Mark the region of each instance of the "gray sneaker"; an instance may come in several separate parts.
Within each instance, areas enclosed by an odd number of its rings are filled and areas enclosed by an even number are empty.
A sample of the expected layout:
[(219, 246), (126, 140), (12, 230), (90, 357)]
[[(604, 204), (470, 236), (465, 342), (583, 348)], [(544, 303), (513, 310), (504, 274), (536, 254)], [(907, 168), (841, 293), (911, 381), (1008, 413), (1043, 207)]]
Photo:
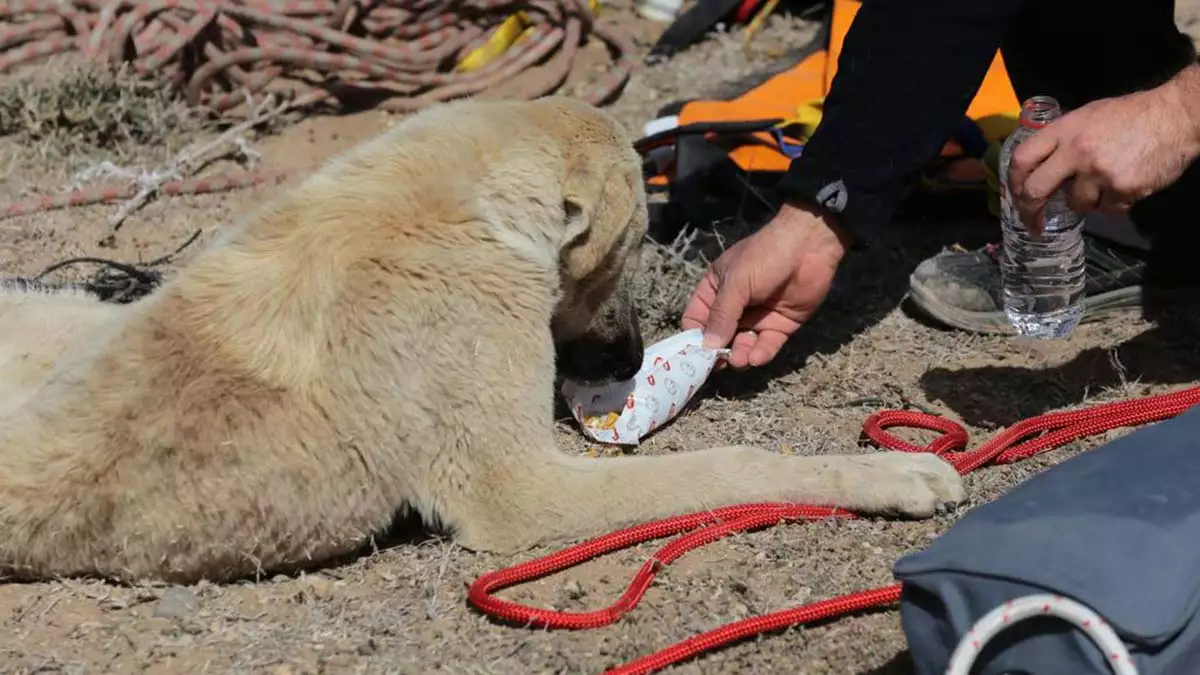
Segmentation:
[[(916, 308), (937, 321), (950, 327), (969, 332), (989, 334), (1014, 334), (1004, 312), (1001, 295), (1001, 279), (998, 258), (1000, 246), (996, 243), (975, 251), (955, 250), (946, 251), (922, 262), (911, 275), (909, 297)], [(1084, 232), (1086, 278), (1083, 323), (1098, 320), (1117, 310), (1140, 307), (1142, 300), (1142, 285), (1145, 263), (1136, 249), (1119, 247), (1098, 239)]]

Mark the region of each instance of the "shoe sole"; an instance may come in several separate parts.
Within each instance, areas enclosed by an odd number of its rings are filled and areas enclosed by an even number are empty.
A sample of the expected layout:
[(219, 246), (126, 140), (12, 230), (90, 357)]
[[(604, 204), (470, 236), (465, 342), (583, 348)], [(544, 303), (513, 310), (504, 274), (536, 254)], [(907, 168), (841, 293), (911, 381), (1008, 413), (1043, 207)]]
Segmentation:
[[(932, 318), (949, 327), (971, 333), (1003, 335), (1014, 335), (1015, 332), (1003, 311), (986, 312), (965, 310), (951, 306), (938, 300), (935, 294), (927, 290), (920, 282), (910, 277), (909, 297), (916, 307)], [(1142, 286), (1136, 285), (1086, 297), (1083, 302), (1084, 308), (1081, 324), (1097, 321), (1116, 311), (1140, 307), (1142, 300)]]

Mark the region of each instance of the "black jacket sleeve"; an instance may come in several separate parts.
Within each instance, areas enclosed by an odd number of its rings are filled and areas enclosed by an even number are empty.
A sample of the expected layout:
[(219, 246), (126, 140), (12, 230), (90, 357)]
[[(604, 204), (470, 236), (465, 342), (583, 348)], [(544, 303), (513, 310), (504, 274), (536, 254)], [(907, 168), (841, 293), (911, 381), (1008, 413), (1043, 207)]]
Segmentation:
[(1022, 0), (864, 0), (848, 30), (821, 122), (800, 157), (794, 160), (777, 187), (786, 202), (817, 205), (834, 214), (839, 224), (855, 239), (889, 220), (904, 192), (921, 167), (936, 156), (971, 103), (1005, 35), (1006, 29), (1021, 7)]

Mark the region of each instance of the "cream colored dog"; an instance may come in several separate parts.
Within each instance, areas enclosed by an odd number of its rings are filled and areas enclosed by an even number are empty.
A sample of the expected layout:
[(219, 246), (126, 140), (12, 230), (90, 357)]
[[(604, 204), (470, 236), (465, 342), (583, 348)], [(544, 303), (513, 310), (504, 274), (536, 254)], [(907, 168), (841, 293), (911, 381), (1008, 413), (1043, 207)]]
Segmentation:
[(923, 518), (964, 496), (962, 482), (950, 465), (933, 456), (898, 453), (794, 458), (748, 447), (724, 447), (672, 455), (590, 459), (561, 453), (552, 439), (556, 365), (564, 375), (593, 381), (629, 377), (641, 363), (641, 341), (629, 290), (647, 220), (639, 159), (622, 128), (598, 109), (568, 99), (548, 98), (533, 102), (461, 102), (431, 108), (345, 154), (259, 210), (151, 295), (128, 306), (105, 305), (77, 294), (6, 291), (0, 304), (0, 570), (17, 578), (95, 574), (121, 579), (216, 580), (313, 563), (359, 549), (408, 509), (447, 528), (465, 548), (510, 552), (541, 542), (592, 535), (641, 521), (742, 502), (787, 500)]

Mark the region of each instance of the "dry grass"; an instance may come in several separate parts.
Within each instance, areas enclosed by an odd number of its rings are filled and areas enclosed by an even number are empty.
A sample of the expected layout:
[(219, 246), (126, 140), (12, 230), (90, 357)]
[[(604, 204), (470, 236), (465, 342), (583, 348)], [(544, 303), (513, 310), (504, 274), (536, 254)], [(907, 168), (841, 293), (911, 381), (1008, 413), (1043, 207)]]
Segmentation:
[(142, 158), (147, 149), (167, 154), (181, 147), (208, 126), (207, 121), (191, 110), (164, 84), (135, 78), (125, 69), (113, 69), (75, 62), (65, 62), (40, 71), (11, 78), (0, 87), (0, 137), (7, 137), (25, 156), (18, 159), (47, 163), (67, 160), (82, 161), (100, 157), (118, 164)]
[(638, 281), (636, 300), (639, 307), (642, 329), (652, 340), (664, 337), (677, 330), (682, 310), (696, 284), (702, 277), (707, 267), (707, 260), (693, 251), (694, 241), (698, 232), (690, 229), (680, 233), (679, 237), (666, 245), (650, 241), (643, 252), (642, 271)]
[[(735, 619), (892, 582), (890, 565), (899, 555), (922, 547), (974, 505), (995, 498), (1020, 481), (1105, 439), (1091, 439), (1022, 463), (980, 471), (968, 478), (971, 501), (956, 512), (917, 523), (876, 520), (786, 526), (730, 537), (684, 557), (661, 574), (639, 607), (611, 627), (589, 631), (540, 631), (493, 624), (465, 604), (465, 587), (479, 574), (550, 552), (545, 549), (509, 558), (472, 554), (436, 538), (390, 536), (377, 552), (314, 574), (223, 585), (121, 587), (80, 581), (0, 586), (0, 654), (5, 672), (22, 673), (479, 673), (595, 673)], [(783, 453), (871, 452), (856, 443), (864, 417), (876, 407), (843, 403), (873, 396), (892, 408), (909, 399), (964, 423), (976, 444), (999, 428), (1036, 412), (1158, 391), (1200, 379), (1200, 357), (1192, 347), (1200, 319), (1187, 315), (1153, 325), (1132, 316), (1085, 327), (1068, 343), (1044, 344), (959, 334), (928, 325), (900, 308), (909, 272), (920, 260), (957, 241), (969, 247), (995, 237), (995, 224), (985, 216), (907, 217), (880, 246), (848, 258), (824, 307), (768, 368), (744, 373), (720, 372), (692, 406), (635, 451), (670, 454), (716, 443), (750, 443)], [(108, 208), (89, 207), (0, 222), (0, 263), (5, 274), (32, 274), (64, 256), (99, 255), (125, 261), (151, 260), (173, 250), (199, 228), (208, 235), (270, 195), (265, 189), (158, 201), (136, 214), (105, 251), (96, 250)], [(880, 612), (748, 641), (673, 669), (670, 673), (767, 673), (895, 675), (911, 672), (896, 612)], [(757, 79), (752, 74), (808, 42), (813, 27), (780, 19), (745, 48), (736, 34), (720, 36), (666, 64), (640, 71), (613, 111), (634, 129), (675, 98), (707, 95)], [(754, 218), (744, 212), (715, 216), (715, 229), (698, 222), (680, 241), (647, 249), (639, 295), (646, 338), (654, 340), (676, 330), (679, 311), (709, 259), (754, 228)], [(612, 602), (655, 546), (646, 544), (500, 594), (507, 599), (564, 609), (594, 609)], [(388, 117), (365, 113), (346, 120), (308, 120), (261, 144), (264, 166), (309, 165), (386, 127)], [(620, 450), (593, 447), (563, 418), (556, 436), (566, 452), (606, 454)], [(81, 142), (61, 162), (116, 160), (117, 155)]]

